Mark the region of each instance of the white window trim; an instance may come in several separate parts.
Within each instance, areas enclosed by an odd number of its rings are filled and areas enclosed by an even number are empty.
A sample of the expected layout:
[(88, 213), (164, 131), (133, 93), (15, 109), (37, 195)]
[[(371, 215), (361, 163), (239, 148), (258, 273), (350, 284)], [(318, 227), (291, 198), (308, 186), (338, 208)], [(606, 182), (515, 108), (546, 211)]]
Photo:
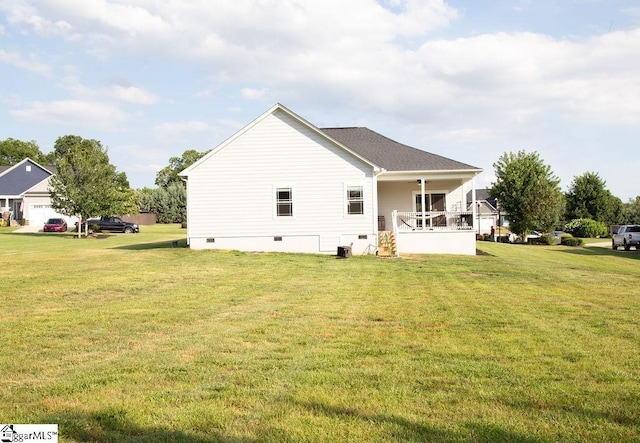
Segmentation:
[[(367, 200), (367, 196), (366, 187), (364, 182), (345, 182), (343, 188), (343, 213), (345, 218), (364, 218), (367, 211), (366, 206)], [(348, 214), (348, 206), (349, 202), (348, 195), (348, 187), (362, 187), (362, 194), (363, 214)]]
[[(281, 220), (296, 219), (296, 188), (294, 184), (274, 184), (272, 193), (273, 199), (273, 220)], [(292, 212), (292, 216), (279, 216), (277, 210), (278, 199), (277, 196), (278, 189), (282, 189), (285, 188), (291, 188)]]

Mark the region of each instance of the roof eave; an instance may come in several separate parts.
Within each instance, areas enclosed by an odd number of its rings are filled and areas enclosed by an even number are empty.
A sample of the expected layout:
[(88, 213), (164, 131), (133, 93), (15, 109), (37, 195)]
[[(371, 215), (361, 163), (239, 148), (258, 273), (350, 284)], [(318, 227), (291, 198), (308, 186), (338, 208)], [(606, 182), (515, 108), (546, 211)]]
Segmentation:
[(381, 172), (378, 176), (378, 181), (389, 181), (424, 178), (425, 179), (439, 179), (443, 180), (450, 179), (457, 179), (470, 180), (479, 174), (483, 172), (483, 169), (477, 168), (471, 169), (443, 170), (437, 170), (385, 171)]

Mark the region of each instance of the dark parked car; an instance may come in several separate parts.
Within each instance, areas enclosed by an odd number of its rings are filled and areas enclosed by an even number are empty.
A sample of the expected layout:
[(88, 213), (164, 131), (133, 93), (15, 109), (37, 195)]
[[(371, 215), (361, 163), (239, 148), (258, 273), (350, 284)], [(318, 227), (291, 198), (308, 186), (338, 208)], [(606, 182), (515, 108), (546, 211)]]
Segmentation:
[(124, 221), (119, 217), (112, 216), (110, 217), (101, 217), (97, 219), (89, 219), (81, 225), (84, 229), (84, 224), (88, 222), (89, 229), (93, 230), (94, 225), (100, 231), (110, 232), (133, 233), (139, 233), (139, 226), (134, 223)]
[(45, 222), (43, 229), (44, 232), (66, 232), (68, 228), (67, 224), (65, 220), (61, 218), (50, 218)]

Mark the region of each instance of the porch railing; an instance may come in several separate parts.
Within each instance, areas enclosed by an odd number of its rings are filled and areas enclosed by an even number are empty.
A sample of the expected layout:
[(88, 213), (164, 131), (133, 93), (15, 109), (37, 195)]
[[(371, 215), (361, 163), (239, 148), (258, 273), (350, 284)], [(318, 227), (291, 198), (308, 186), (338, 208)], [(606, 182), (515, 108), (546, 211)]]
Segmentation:
[(393, 211), (393, 219), (394, 229), (400, 232), (407, 231), (440, 231), (463, 230), (473, 230), (473, 212), (467, 211), (434, 211), (422, 213), (423, 212), (405, 212)]

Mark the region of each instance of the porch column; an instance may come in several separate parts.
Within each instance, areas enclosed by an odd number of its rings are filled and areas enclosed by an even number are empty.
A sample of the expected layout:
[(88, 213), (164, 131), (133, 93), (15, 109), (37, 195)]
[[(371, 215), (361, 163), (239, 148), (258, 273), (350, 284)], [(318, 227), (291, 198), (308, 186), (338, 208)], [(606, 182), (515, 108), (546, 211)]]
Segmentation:
[(479, 225), (479, 221), (478, 217), (479, 215), (477, 211), (480, 208), (477, 208), (476, 201), (476, 193), (475, 178), (471, 180), (472, 186), (472, 222), (475, 233), (479, 233), (480, 226)]
[(426, 230), (426, 212), (424, 194), (425, 196), (425, 181), (422, 177), (422, 179), (420, 179), (421, 187), (421, 198), (422, 218), (422, 231)]

